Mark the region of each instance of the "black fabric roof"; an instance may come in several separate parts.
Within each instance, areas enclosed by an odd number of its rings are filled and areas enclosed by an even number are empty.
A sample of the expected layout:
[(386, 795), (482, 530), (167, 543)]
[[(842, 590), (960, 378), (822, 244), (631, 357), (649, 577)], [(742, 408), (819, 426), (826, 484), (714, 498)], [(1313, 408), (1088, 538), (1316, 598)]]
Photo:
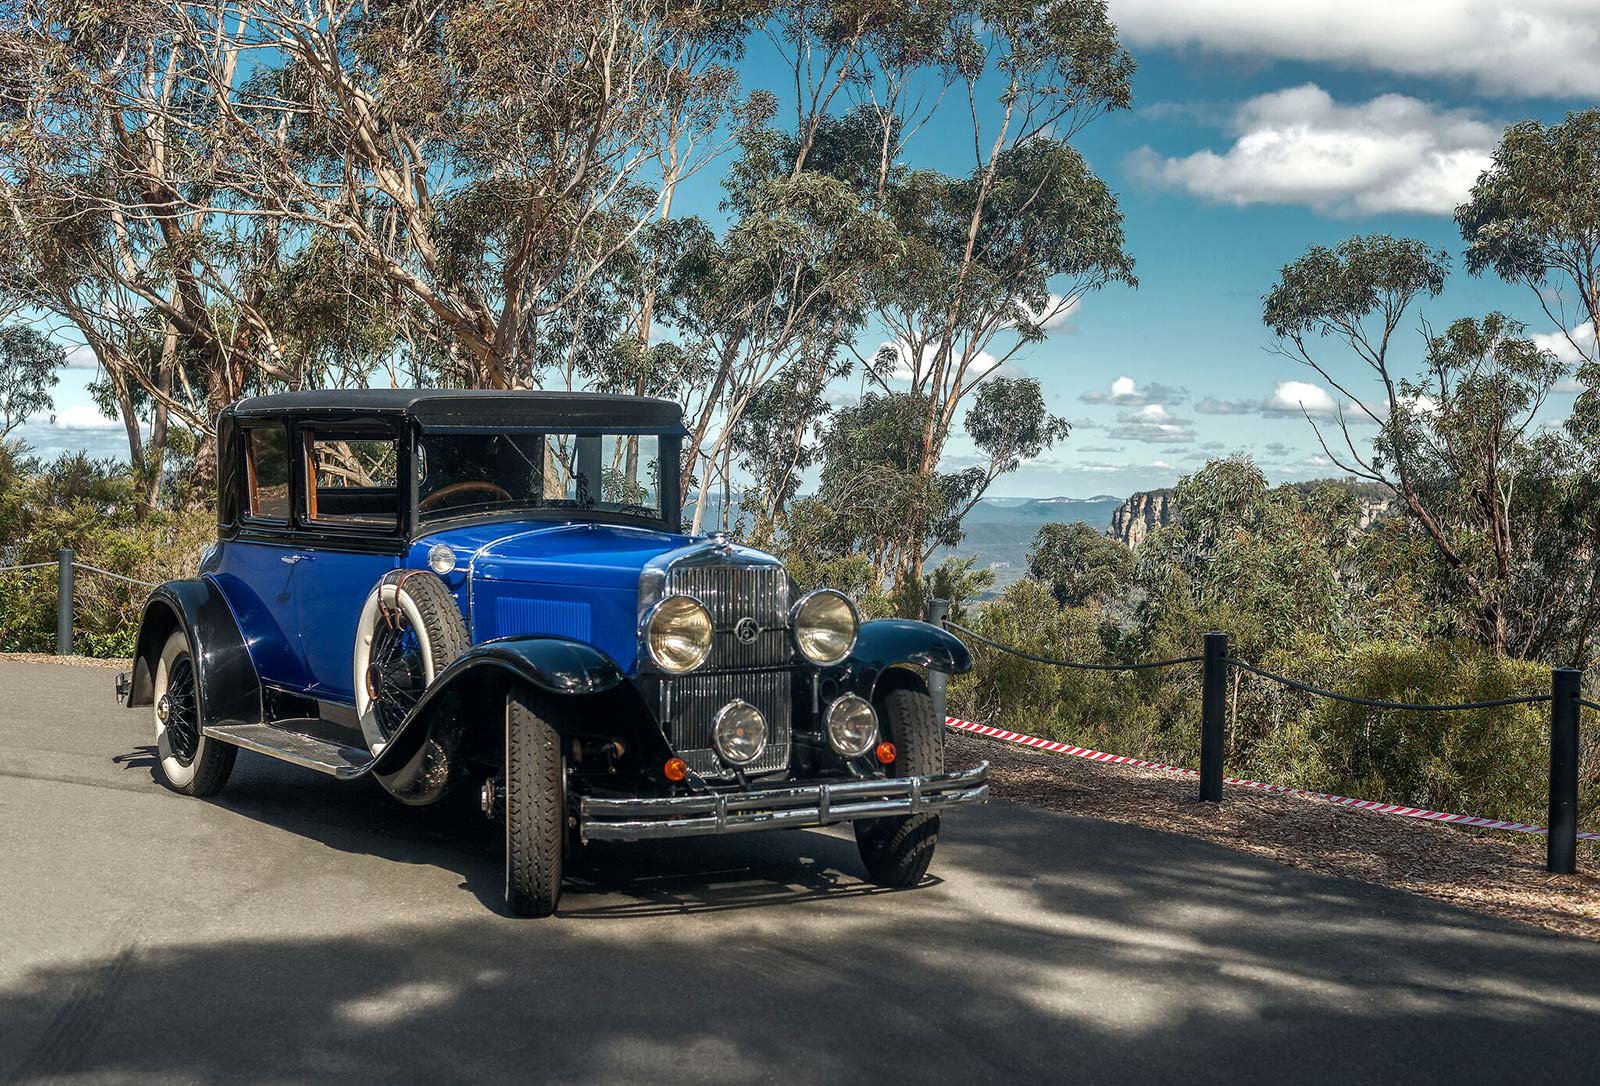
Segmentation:
[(644, 429), (661, 432), (682, 432), (682, 409), (677, 403), (663, 399), (622, 395), (570, 392), (376, 388), (290, 392), (240, 399), (227, 412), (240, 418), (287, 415), (405, 414), (425, 427), (485, 429), (504, 427), (599, 428)]

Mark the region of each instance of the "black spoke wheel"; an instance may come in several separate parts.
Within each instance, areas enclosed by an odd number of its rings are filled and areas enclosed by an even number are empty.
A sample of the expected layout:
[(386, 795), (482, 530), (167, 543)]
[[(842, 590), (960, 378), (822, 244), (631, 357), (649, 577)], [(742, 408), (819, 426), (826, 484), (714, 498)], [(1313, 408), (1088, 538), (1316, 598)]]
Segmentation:
[(186, 765), (192, 762), (198, 750), (200, 736), (195, 676), (192, 658), (186, 654), (174, 661), (169, 670), (167, 690), (165, 694), (165, 725), (174, 754)]
[(171, 632), (159, 653), (148, 658), (154, 678), (154, 716), (157, 760), (163, 781), (173, 790), (191, 796), (209, 796), (223, 788), (235, 763), (237, 748), (204, 734), (203, 694), (196, 662), (184, 630)]
[(427, 679), (420, 641), (401, 613), (395, 617), (393, 626), (386, 620), (374, 634), (370, 661), (365, 679), (368, 693), (382, 736), (386, 740), (392, 736), (416, 704), (426, 685)]

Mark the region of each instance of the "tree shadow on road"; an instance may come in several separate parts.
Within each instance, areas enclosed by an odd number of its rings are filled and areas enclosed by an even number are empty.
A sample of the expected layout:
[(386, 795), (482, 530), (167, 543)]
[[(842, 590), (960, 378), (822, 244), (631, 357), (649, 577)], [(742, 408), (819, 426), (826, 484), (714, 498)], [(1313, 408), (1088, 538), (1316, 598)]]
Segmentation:
[[(864, 871), (847, 828), (833, 833), (804, 831), (791, 834), (700, 838), (675, 842), (593, 843), (570, 864), (563, 916), (590, 919), (625, 918), (751, 908), (892, 892), (863, 881)], [(241, 756), (233, 781), (211, 802), (224, 810), (344, 852), (378, 857), (397, 863), (435, 866), (461, 875), (461, 885), (482, 906), (503, 916), (503, 846), (500, 827), (484, 819), (474, 797), (463, 791), (428, 809), (403, 806), (370, 782), (342, 783), (263, 759)], [(928, 876), (923, 887), (938, 885), (938, 876)]]
[[(1358, 883), (1316, 877), (1184, 837), (1001, 805), (948, 817), (935, 870), (944, 882), (890, 894), (860, 884), (853, 842), (838, 833), (795, 832), (596, 850), (594, 877), (572, 881), (561, 917), (519, 922), (480, 911), (408, 921), (406, 899), (360, 906), (371, 916), (305, 917), (261, 915), (261, 934), (199, 940), (159, 928), (132, 947), (44, 967), (0, 986), (0, 1035), (17, 1039), (0, 1058), (0, 1073), (265, 1082), (305, 1078), (865, 1081), (939, 1079), (1268, 1081), (1349, 1078), (1365, 1081), (1582, 1081), (1593, 1075), (1586, 1039), (1600, 1013), (1600, 947)], [(380, 794), (272, 766), (247, 769), (221, 808), (335, 848), (460, 872), (475, 896), (498, 904), (499, 854), (491, 829), (463, 809), (407, 810)], [(250, 931), (248, 898), (238, 919)]]

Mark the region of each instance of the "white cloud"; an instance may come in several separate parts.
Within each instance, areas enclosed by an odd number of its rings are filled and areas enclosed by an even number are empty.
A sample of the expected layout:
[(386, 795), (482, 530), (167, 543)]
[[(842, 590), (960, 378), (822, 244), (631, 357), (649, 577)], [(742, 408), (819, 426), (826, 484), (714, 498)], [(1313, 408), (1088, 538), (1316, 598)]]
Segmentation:
[(105, 417), (96, 406), (84, 404), (74, 404), (54, 412), (54, 420), (47, 414), (31, 416), (27, 421), (29, 426), (42, 430), (49, 429), (79, 431), (124, 430), (123, 424), (119, 420)]
[(1262, 405), (1263, 414), (1300, 416), (1302, 412), (1315, 416), (1329, 417), (1338, 413), (1338, 404), (1326, 390), (1315, 384), (1299, 381), (1284, 381), (1278, 383), (1272, 393)]
[(1303, 0), (1265, 4), (1255, 0), (1110, 0), (1110, 12), (1126, 42), (1135, 47), (1197, 48), (1227, 54), (1334, 64), (1354, 68), (1465, 81), (1489, 92), (1558, 97), (1590, 97), (1600, 94), (1600, 2), (1585, 0)]
[(1196, 440), (1192, 425), (1189, 420), (1173, 416), (1160, 404), (1148, 404), (1135, 410), (1120, 412), (1116, 424), (1107, 431), (1113, 440), (1124, 440), (1155, 444), (1187, 444)]
[(1260, 405), (1252, 400), (1222, 400), (1208, 396), (1195, 403), (1194, 409), (1198, 414), (1213, 415), (1236, 415), (1251, 414), (1257, 411)]
[(68, 348), (65, 365), (66, 369), (94, 370), (98, 368), (99, 363), (92, 349), (85, 344), (78, 344)]
[(1025, 302), (1018, 303), (1028, 314), (1030, 319), (1039, 325), (1046, 334), (1067, 329), (1080, 306), (1080, 299), (1074, 298), (1069, 301), (1054, 293), (1049, 293), (1047, 300), (1041, 308), (1036, 310)]
[(1386, 212), (1448, 214), (1466, 198), (1479, 173), (1487, 167), (1500, 131), (1466, 110), (1443, 109), (1405, 95), (1387, 94), (1359, 104), (1340, 104), (1314, 83), (1249, 98), (1238, 107), (1229, 126), (1235, 142), (1221, 153), (1208, 149), (1180, 157), (1165, 157), (1146, 146), (1128, 156), (1129, 171), (1146, 183), (1184, 190), (1203, 199), (1236, 205), (1265, 204), (1306, 205), (1330, 214), (1368, 214)]
[[(892, 359), (887, 376), (888, 380), (909, 383), (915, 378), (912, 365), (913, 354), (908, 345), (894, 341), (884, 341), (873, 354), (877, 360)], [(990, 352), (980, 351), (970, 364), (969, 378), (979, 373), (987, 373), (995, 366), (997, 359)], [(920, 373), (931, 373), (937, 353), (937, 347), (931, 345), (923, 349), (921, 356)], [(1012, 365), (1006, 364), (993, 374), (998, 377), (1012, 377), (1025, 376), (1024, 372)]]
[(1187, 401), (1188, 393), (1186, 389), (1154, 382), (1141, 390), (1133, 378), (1123, 375), (1113, 380), (1108, 390), (1091, 390), (1080, 395), (1080, 400), (1087, 403), (1106, 403), (1122, 406), (1141, 406), (1155, 404), (1176, 405)]
[(1570, 331), (1570, 335), (1558, 331), (1551, 333), (1535, 334), (1530, 338), (1537, 348), (1550, 351), (1567, 366), (1574, 366), (1584, 361), (1584, 355), (1573, 343), (1580, 344), (1594, 351), (1596, 342), (1593, 322), (1586, 321)]

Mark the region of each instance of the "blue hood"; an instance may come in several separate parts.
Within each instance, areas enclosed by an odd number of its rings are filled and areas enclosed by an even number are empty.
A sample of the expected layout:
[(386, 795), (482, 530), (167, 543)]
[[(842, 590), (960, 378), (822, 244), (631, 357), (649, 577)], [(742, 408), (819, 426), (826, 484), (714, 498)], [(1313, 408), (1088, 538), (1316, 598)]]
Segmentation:
[(452, 547), (462, 570), (471, 562), (474, 577), (481, 581), (506, 580), (636, 592), (641, 570), (651, 559), (692, 542), (692, 537), (657, 531), (588, 523), (512, 523), (470, 525), (447, 529), (421, 538), (416, 546), (424, 553), (440, 541)]
[(456, 551), (457, 569), (444, 578), (466, 616), (474, 644), (511, 636), (560, 636), (598, 647), (629, 674), (636, 667), (638, 646), (637, 622), (641, 571), (653, 558), (691, 543), (693, 539), (675, 533), (589, 523), (558, 523), (525, 521), (467, 525), (439, 531), (416, 540), (407, 564), (414, 568), (427, 568), (427, 551), (442, 542)]

